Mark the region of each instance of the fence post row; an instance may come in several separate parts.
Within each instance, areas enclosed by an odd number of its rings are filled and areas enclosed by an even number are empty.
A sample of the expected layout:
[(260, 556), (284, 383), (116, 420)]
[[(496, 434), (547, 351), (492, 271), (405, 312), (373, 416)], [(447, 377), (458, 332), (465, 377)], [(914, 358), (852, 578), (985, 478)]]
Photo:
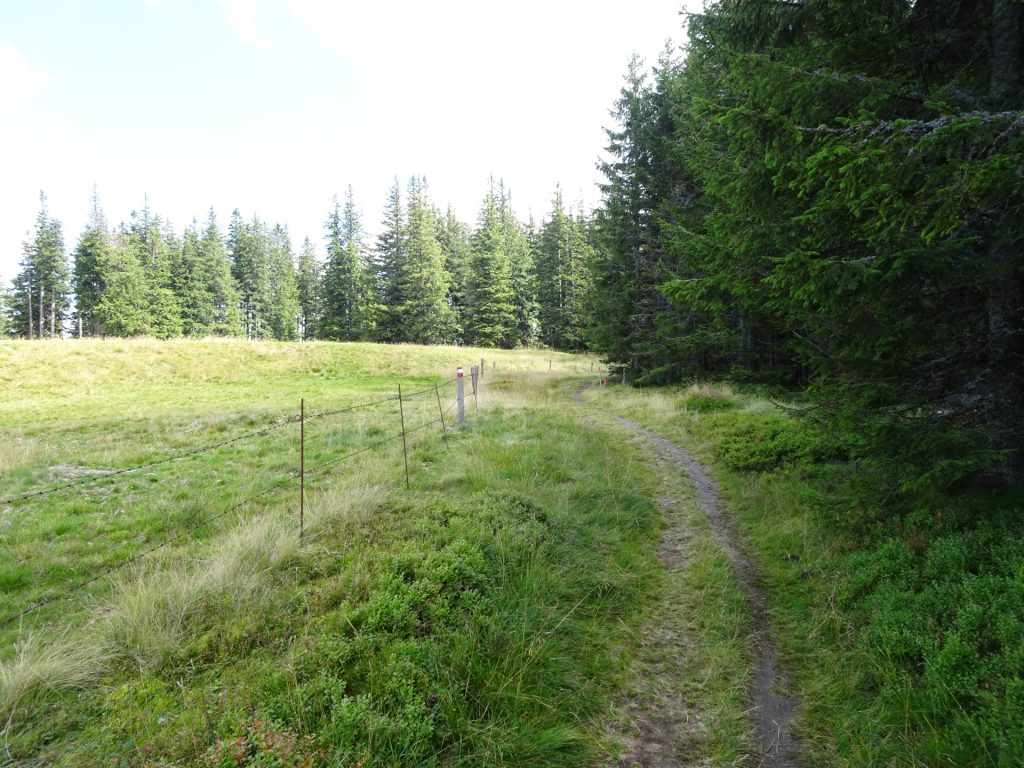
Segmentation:
[[(26, 615), (53, 603), (94, 582), (107, 573), (118, 570), (204, 526), (231, 513), (281, 487), (283, 479), (295, 477), (294, 473), (287, 473), (262, 491), (233, 504), (225, 511), (211, 515), (201, 522), (192, 524), (185, 532), (177, 534), (126, 559), (105, 568), (100, 574), (74, 584), (61, 592), (47, 596), (12, 615), (0, 620), (1, 628)], [(203, 453), (243, 439), (249, 439), (296, 422), (293, 416), (286, 421), (257, 430), (243, 436), (228, 439), (197, 449), (109, 473), (103, 476), (117, 475)], [(300, 541), (304, 536), (305, 496), (305, 398), (301, 397), (298, 417), (299, 429), (299, 533)], [(410, 490), (407, 437), (404, 418), (404, 399), (399, 381), (398, 395), (406, 486)], [(29, 499), (93, 482), (91, 479), (86, 481), (77, 481), (3, 500), (5, 504)], [(465, 422), (464, 390), (464, 372), (461, 366), (457, 368), (457, 419), (460, 424)], [(441, 402), (439, 385), (435, 383), (435, 392), (445, 445), (450, 448), (444, 409)], [(316, 418), (383, 403), (391, 398), (386, 398), (375, 402), (312, 415)], [(377, 446), (370, 446), (346, 456), (314, 466), (311, 474), (315, 474), (322, 467)], [(477, 389), (477, 369), (473, 366), (474, 397)], [(480, 377), (482, 379), (484, 359), (481, 359)], [(388, 442), (395, 438), (389, 438), (380, 443)]]
[(482, 379), (486, 368), (485, 365), (485, 359), (481, 357), (480, 364), (480, 375)]

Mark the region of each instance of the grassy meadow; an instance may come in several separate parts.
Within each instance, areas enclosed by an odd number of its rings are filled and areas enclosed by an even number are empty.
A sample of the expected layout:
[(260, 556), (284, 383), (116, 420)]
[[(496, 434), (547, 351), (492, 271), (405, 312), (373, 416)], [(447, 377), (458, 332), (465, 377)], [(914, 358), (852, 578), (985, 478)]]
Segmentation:
[[(0, 482), (6, 499), (273, 428), (214, 450), (0, 507), (0, 620), (164, 541), (171, 543), (0, 629), (0, 754), (13, 765), (576, 765), (604, 754), (602, 725), (638, 609), (652, 584), (657, 523), (649, 468), (595, 427), (583, 430), (567, 405), (591, 360), (560, 354), (362, 345), (125, 341), (72, 341), (0, 345)], [(313, 414), (392, 396), (399, 380), (414, 396), (406, 404), (411, 490), (405, 490), (397, 401), (307, 421), (306, 469), (385, 440), (391, 441), (307, 477), (306, 536), (298, 537), (298, 425), (290, 422), (302, 397)], [(439, 423), (411, 432), (439, 416), (435, 382), (445, 408), (452, 400), (454, 367), (480, 361), (490, 360), (477, 412), (470, 401), (466, 427), (456, 431), (449, 412), (447, 447)], [(265, 490), (266, 495), (235, 508), (238, 501)]]

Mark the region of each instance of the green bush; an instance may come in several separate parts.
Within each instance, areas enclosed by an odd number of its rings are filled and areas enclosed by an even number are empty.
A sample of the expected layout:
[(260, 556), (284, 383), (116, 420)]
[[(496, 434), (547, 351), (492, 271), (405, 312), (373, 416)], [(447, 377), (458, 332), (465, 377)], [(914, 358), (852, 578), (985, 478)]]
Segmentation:
[(928, 516), (931, 530), (916, 525), (912, 517), (898, 523), (902, 537), (887, 529), (862, 548), (836, 560), (843, 588), (838, 605), (854, 620), (862, 642), (877, 662), (870, 676), (882, 697), (899, 699), (914, 731), (923, 734), (921, 748), (935, 760), (942, 759), (958, 765), (1020, 765), (1024, 757), (1024, 684), (1024, 537), (1017, 512), (998, 522), (932, 513)]
[(795, 422), (778, 418), (758, 418), (748, 415), (745, 419), (724, 430), (715, 447), (716, 456), (732, 469), (740, 471), (763, 472), (774, 470), (788, 464), (797, 464), (812, 461), (812, 438)]

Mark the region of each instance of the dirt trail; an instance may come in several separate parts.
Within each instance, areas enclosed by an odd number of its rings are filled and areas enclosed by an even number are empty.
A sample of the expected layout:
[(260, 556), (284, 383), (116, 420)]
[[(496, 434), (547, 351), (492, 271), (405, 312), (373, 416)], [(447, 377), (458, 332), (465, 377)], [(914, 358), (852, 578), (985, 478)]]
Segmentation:
[[(742, 585), (749, 611), (749, 626), (756, 656), (751, 715), (759, 749), (756, 765), (760, 768), (793, 768), (800, 749), (791, 729), (796, 706), (793, 699), (787, 695), (788, 681), (770, 637), (770, 620), (767, 613), (767, 596), (759, 581), (755, 566), (738, 545), (739, 537), (734, 525), (722, 512), (717, 485), (704, 468), (693, 457), (665, 438), (627, 419), (608, 413), (616, 422), (645, 437), (654, 446), (659, 469), (684, 469), (693, 483), (696, 500), (707, 517), (720, 547), (729, 560)], [(628, 707), (637, 733), (630, 741), (627, 753), (619, 763), (619, 767), (670, 768), (683, 765), (675, 756), (685, 752), (686, 728), (693, 730), (694, 724), (685, 706), (673, 712), (670, 700), (674, 698), (671, 681), (664, 679), (664, 671), (677, 671), (668, 663), (655, 670), (650, 691), (640, 700), (631, 700)], [(658, 554), (669, 573), (686, 566), (688, 533), (678, 515), (672, 514), (676, 502), (670, 497), (664, 496), (658, 500), (668, 526), (663, 532)], [(672, 596), (667, 596), (669, 610), (660, 612), (663, 623), (652, 634), (653, 640), (643, 645), (686, 644), (685, 634), (672, 623)], [(578, 405), (583, 390), (574, 397)], [(671, 649), (657, 648), (661, 652)]]

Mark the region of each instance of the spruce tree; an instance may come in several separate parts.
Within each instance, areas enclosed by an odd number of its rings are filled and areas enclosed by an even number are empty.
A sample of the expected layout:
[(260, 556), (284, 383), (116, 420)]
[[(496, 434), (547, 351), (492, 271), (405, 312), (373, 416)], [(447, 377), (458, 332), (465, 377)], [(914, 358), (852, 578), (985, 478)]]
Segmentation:
[(448, 343), (455, 339), (455, 316), (448, 302), (449, 284), (444, 257), (438, 237), (436, 214), (427, 197), (426, 179), (413, 177), (408, 185), (408, 211), (405, 232), (405, 257), (396, 276), (396, 291), (401, 297), (400, 303), (394, 308), (398, 331), (398, 340), (426, 344)]
[(406, 223), (399, 184), (396, 177), (389, 193), (381, 229), (372, 258), (373, 271), (381, 308), (377, 319), (376, 340), (390, 342), (403, 340), (400, 309), (404, 299), (401, 277), (407, 260)]
[(151, 215), (147, 199), (141, 212), (132, 212), (125, 247), (132, 251), (145, 276), (146, 333), (158, 338), (165, 338), (181, 335), (183, 328), (182, 312), (178, 297), (174, 290), (173, 263), (178, 257), (180, 246), (172, 229), (158, 216)]
[(307, 341), (323, 337), (321, 329), (322, 315), (322, 268), (316, 257), (315, 248), (312, 241), (306, 236), (298, 258), (297, 269), (297, 285), (300, 314), (299, 329), (299, 340)]
[(353, 318), (354, 338), (365, 341), (372, 340), (376, 332), (376, 324), (382, 308), (378, 298), (379, 293), (371, 255), (366, 245), (361, 217), (356, 206), (352, 188), (349, 184), (342, 219), (342, 227), (345, 238), (345, 247), (348, 252), (347, 260), (356, 265), (355, 302), (355, 310)]
[(147, 298), (148, 282), (143, 265), (139, 257), (140, 250), (137, 235), (123, 224), (114, 237), (110, 247), (104, 251), (97, 263), (97, 268), (103, 287), (100, 299), (92, 310), (101, 335), (126, 336), (145, 335), (150, 329), (150, 313)]
[(374, 318), (378, 304), (371, 269), (366, 252), (360, 220), (351, 187), (349, 186), (343, 213), (336, 196), (334, 200), (334, 208), (325, 225), (327, 258), (324, 274), (323, 293), (324, 314), (322, 323), (324, 338), (353, 341), (370, 338), (373, 334)]
[(12, 295), (10, 289), (2, 283), (0, 283), (0, 338), (6, 338), (12, 334), (13, 330), (10, 318), (10, 313), (12, 306)]
[(19, 270), (12, 283), (12, 290), (9, 298), (8, 313), (9, 323), (11, 331), (28, 339), (39, 338), (39, 329), (36, 324), (37, 314), (34, 307), (38, 304), (36, 266), (32, 257), (32, 242), (26, 239), (22, 244), (22, 257), (19, 262)]
[(265, 338), (267, 334), (267, 314), (270, 297), (269, 272), (269, 237), (264, 224), (255, 215), (250, 223), (245, 222), (237, 209), (233, 212), (228, 233), (228, 250), (232, 265), (232, 272), (239, 289), (241, 315), (246, 338), (253, 339)]
[(223, 237), (219, 228), (213, 208), (211, 206), (206, 224), (198, 243), (198, 256), (199, 268), (210, 302), (210, 316), (208, 322), (208, 332), (218, 336), (238, 336), (243, 332), (240, 312), (238, 287), (231, 272), (231, 262), (224, 245)]
[(589, 320), (587, 302), (590, 290), (589, 271), (593, 250), (586, 236), (586, 223), (581, 211), (575, 218), (565, 210), (560, 187), (555, 192), (551, 216), (542, 225), (537, 241), (537, 262), (539, 309), (542, 342), (555, 348), (578, 350), (584, 348)]
[(456, 217), (450, 205), (444, 216), (437, 215), (437, 232), (449, 280), (448, 303), (452, 311), (454, 336), (459, 341), (465, 341), (465, 324), (472, 310), (466, 303), (469, 289), (471, 248), (470, 241), (471, 232), (468, 226)]
[(529, 237), (526, 231), (516, 218), (511, 207), (511, 197), (501, 184), (499, 214), (510, 271), (509, 279), (512, 296), (513, 320), (509, 335), (505, 340), (505, 345), (525, 347), (533, 343), (538, 336), (539, 328), (539, 310), (537, 296), (537, 283), (535, 266)]
[(16, 307), (12, 318), (16, 328), (30, 338), (58, 338), (62, 335), (64, 323), (70, 303), (69, 277), (70, 273), (60, 222), (50, 217), (47, 210), (45, 193), (40, 192), (40, 208), (32, 238), (23, 242), (23, 257), (20, 264), (21, 269), (14, 282), (14, 302)]
[(298, 338), (300, 306), (294, 266), (294, 257), (286, 228), (278, 224), (269, 232), (268, 247), (268, 296), (265, 325), (268, 335), (277, 340), (290, 341)]
[(77, 328), (79, 335), (98, 335), (99, 325), (94, 315), (94, 308), (100, 299), (103, 286), (100, 278), (99, 267), (109, 246), (109, 236), (106, 220), (99, 202), (98, 191), (94, 184), (92, 193), (91, 208), (89, 224), (80, 237), (74, 253), (73, 276), (73, 288), (75, 297)]
[(212, 330), (213, 301), (201, 270), (199, 238), (196, 222), (193, 222), (185, 231), (180, 255), (174, 264), (173, 284), (181, 310), (183, 325), (183, 333), (187, 336), (199, 337), (208, 335)]
[(468, 343), (490, 347), (510, 346), (513, 338), (516, 318), (512, 292), (510, 259), (506, 246), (506, 233), (502, 226), (501, 215), (492, 185), (483, 201), (476, 228), (471, 239), (471, 267), (467, 293), (468, 304), (471, 308), (470, 317), (466, 319), (466, 338)]

